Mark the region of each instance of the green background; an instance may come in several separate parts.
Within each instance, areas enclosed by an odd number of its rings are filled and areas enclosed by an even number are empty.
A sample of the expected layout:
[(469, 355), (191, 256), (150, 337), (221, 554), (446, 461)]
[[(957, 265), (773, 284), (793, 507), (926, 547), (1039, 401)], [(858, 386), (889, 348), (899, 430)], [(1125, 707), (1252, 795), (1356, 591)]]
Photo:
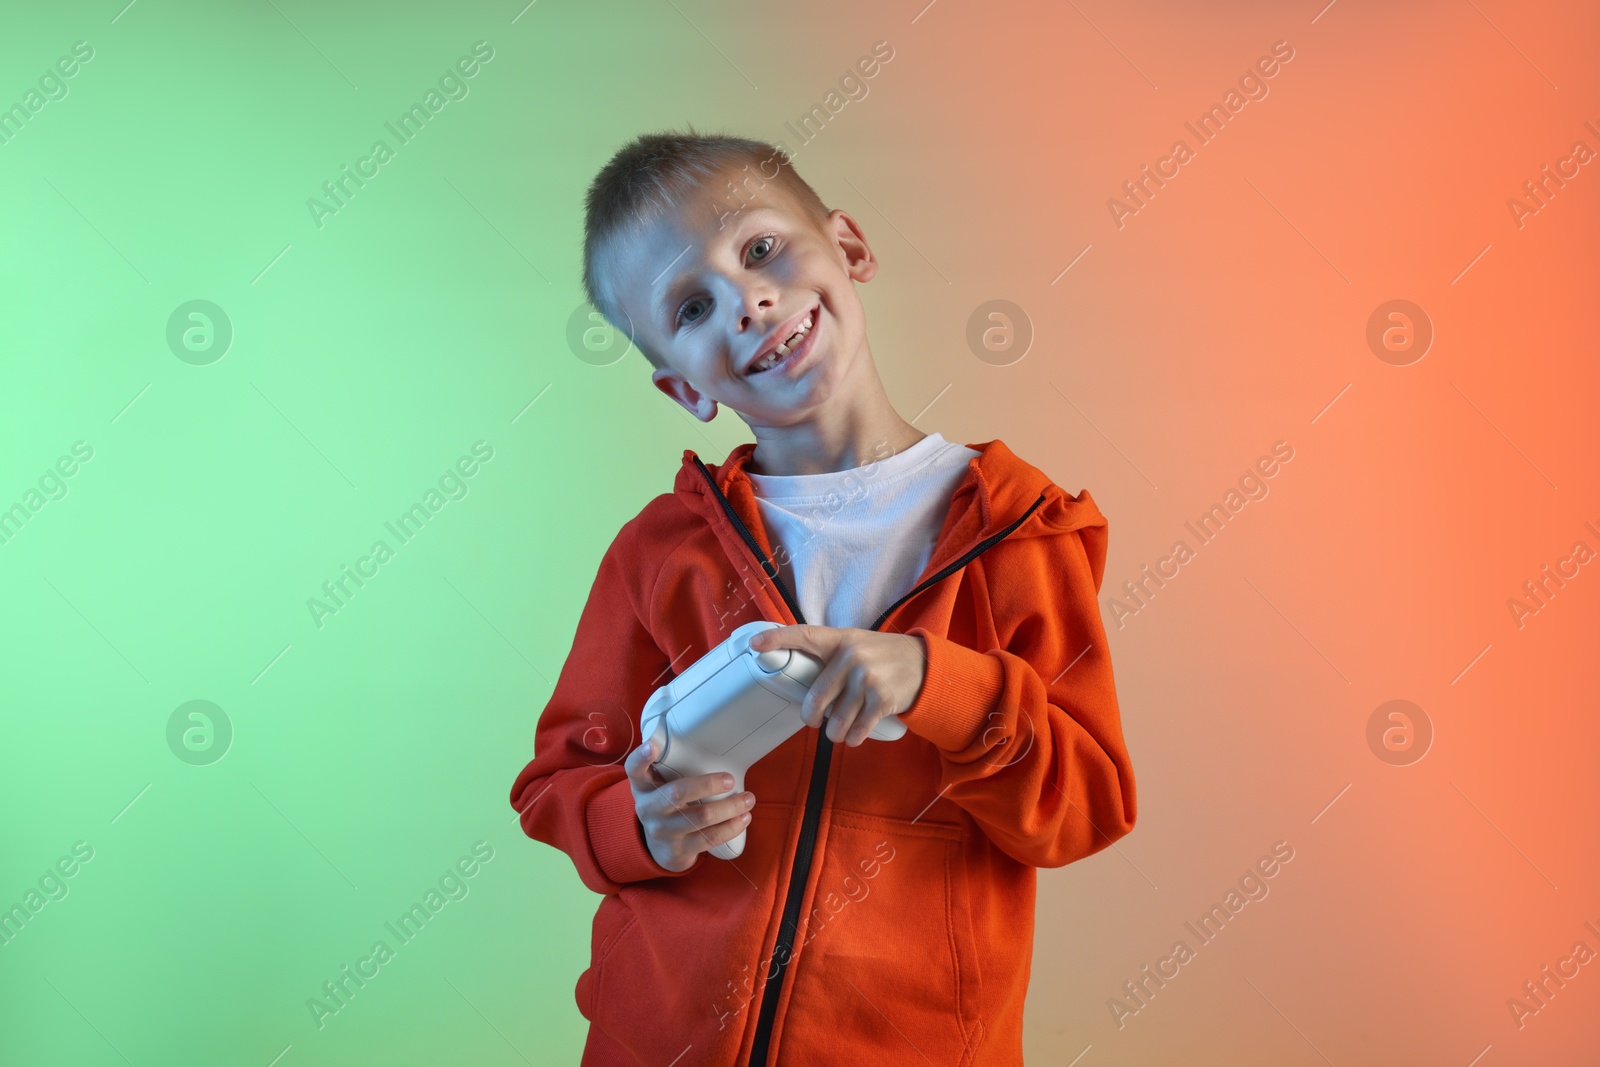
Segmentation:
[[(609, 103), (638, 93), (594, 66), (629, 62), (597, 29), (621, 14), (540, 2), (512, 24), (520, 5), (216, 5), (143, 1), (10, 10), (0, 44), (0, 101), (17, 102), (78, 40), (95, 53), (0, 151), (0, 217), (4, 217), (0, 507), (19, 502), (78, 440), (94, 453), (0, 550), (5, 670), (0, 903), (9, 908), (78, 840), (95, 853), (0, 953), (0, 1063), (269, 1063), (355, 1063), (576, 1062), (586, 1028), (573, 1000), (595, 903), (565, 856), (523, 836), (507, 800), (608, 536), (670, 482), (682, 451), (658, 442), (686, 434), (715, 459), (744, 437), (730, 418), (695, 433), (652, 390), (637, 352), (601, 368), (574, 357), (564, 333), (577, 308), (582, 184), (626, 135), (605, 120)], [(320, 1030), (305, 1003), (385, 932), (480, 840), (495, 857)], [(182, 763), (166, 745), (168, 717), (196, 698), (216, 703), (232, 723), (231, 749), (208, 767)], [(166, 344), (168, 316), (196, 298), (218, 304), (233, 326), (230, 350), (206, 366), (184, 362)], [(384, 130), (481, 39), (495, 54), (409, 145)], [(494, 457), (404, 546), (385, 530), (481, 440)], [(305, 202), (382, 137), (396, 155), (319, 229)], [(314, 623), (306, 602), (382, 537), (396, 552), (336, 616)], [(640, 52), (704, 41), (667, 5), (633, 13)]]

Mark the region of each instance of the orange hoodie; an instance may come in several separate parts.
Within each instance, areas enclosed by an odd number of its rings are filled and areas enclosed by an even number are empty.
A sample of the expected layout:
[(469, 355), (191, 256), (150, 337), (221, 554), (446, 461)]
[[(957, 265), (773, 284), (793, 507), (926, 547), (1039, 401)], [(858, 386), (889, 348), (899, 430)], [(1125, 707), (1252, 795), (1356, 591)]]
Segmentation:
[(773, 552), (744, 469), (755, 444), (741, 444), (717, 467), (686, 450), (672, 492), (657, 497), (621, 529), (602, 558), (566, 661), (535, 731), (535, 757), (518, 775), (509, 796), (527, 834), (568, 854), (584, 884), (603, 897), (592, 923), (591, 963), (576, 983), (577, 1006), (590, 1025), (583, 1065), (625, 1065), (1022, 1064), (1023, 1010), (1032, 954), (1037, 867), (1058, 867), (1094, 853), (1131, 831), (1136, 818), (1135, 783), (1121, 728), (1107, 641), (1096, 602), (1104, 568), (1108, 526), (1086, 490), (1072, 498), (997, 440), (976, 445), (922, 577), (870, 627), (920, 637), (928, 658), (924, 687), (902, 717), (910, 731), (898, 741), (835, 746), (820, 729), (804, 728), (748, 770), (745, 787), (757, 797), (743, 855), (730, 863), (703, 853), (682, 873), (659, 867), (645, 844), (623, 762), (640, 743), (639, 715), (648, 696), (746, 622), (804, 623), (790, 589), (774, 580)]

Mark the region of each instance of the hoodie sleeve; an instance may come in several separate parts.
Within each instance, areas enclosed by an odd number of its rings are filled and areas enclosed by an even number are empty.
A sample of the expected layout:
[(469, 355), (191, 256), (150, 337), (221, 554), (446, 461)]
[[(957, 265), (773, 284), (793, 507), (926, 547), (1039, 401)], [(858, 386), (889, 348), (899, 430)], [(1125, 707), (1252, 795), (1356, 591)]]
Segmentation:
[(1094, 853), (1130, 832), (1136, 819), (1135, 781), (1122, 733), (1107, 641), (1096, 600), (1104, 568), (1107, 529), (1102, 518), (1098, 525), (1024, 539), (980, 558), (998, 646), (979, 651), (917, 626), (905, 632), (922, 638), (928, 658), (926, 677), (916, 700), (901, 716), (909, 729), (935, 744), (940, 755), (942, 796), (966, 809), (996, 845), (1018, 861), (1039, 867), (1058, 867)]
[(647, 619), (649, 582), (636, 580), (645, 573), (634, 544), (635, 523), (631, 521), (623, 527), (604, 554), (554, 691), (540, 716), (535, 731), (534, 759), (517, 775), (509, 798), (527, 834), (568, 854), (584, 884), (598, 894), (615, 894), (621, 885), (689, 873), (699, 864), (673, 872), (658, 865), (647, 848), (623, 763), (630, 751), (641, 743), (638, 726), (641, 709), (655, 687), (671, 679), (670, 661), (658, 648), (641, 616)]

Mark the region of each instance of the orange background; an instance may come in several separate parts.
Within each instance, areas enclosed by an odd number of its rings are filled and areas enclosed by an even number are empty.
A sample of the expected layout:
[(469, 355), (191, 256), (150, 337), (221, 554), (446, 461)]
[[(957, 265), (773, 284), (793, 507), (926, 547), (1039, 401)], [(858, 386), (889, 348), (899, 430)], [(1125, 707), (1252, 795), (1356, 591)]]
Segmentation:
[[(1088, 488), (1111, 522), (1103, 603), (1140, 799), (1138, 828), (1115, 847), (1063, 870), (1042, 872), (1026, 1049), (1033, 1063), (1170, 1063), (1577, 1064), (1600, 1048), (1600, 969), (1589, 965), (1519, 1029), (1506, 1002), (1581, 939), (1600, 952), (1600, 915), (1595, 640), (1600, 634), (1600, 566), (1588, 565), (1519, 629), (1505, 602), (1582, 540), (1600, 552), (1596, 422), (1595, 303), (1600, 160), (1589, 164), (1519, 229), (1505, 202), (1582, 140), (1599, 151), (1594, 9), (1575, 5), (1241, 5), (965, 5), (940, 1), (911, 23), (837, 7), (781, 28), (780, 37), (823, 23), (832, 61), (808, 57), (811, 80), (884, 37), (897, 55), (795, 160), (828, 201), (861, 219), (885, 269), (864, 292), (874, 350), (899, 409), (923, 428), (966, 443), (998, 436), (1072, 492)], [(1170, 949), (1255, 861), (1284, 839), (1296, 850), (1269, 887), (1119, 1030), (1107, 1002)], [(1004, 368), (977, 360), (962, 342), (967, 314), (994, 297), (1022, 306), (1036, 333), (1026, 357)], [(1420, 304), (1435, 329), (1431, 350), (1409, 367), (1379, 361), (1364, 339), (1369, 315), (1392, 298)], [(1420, 762), (1391, 767), (1367, 747), (1367, 719), (1391, 698), (1421, 706), (1435, 734)], [(1280, 440), (1295, 456), (1208, 546), (1185, 530)], [(1186, 129), (1280, 40), (1295, 53), (1208, 145)], [(1196, 556), (1119, 630), (1108, 602), (1182, 537)], [(1119, 229), (1106, 203), (1182, 137), (1196, 155)]]

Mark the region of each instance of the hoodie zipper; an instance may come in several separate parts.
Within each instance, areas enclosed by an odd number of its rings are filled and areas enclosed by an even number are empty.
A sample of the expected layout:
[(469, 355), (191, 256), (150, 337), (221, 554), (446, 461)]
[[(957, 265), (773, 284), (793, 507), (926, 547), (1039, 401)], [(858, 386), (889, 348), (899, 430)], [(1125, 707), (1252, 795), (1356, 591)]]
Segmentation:
[[(752, 1067), (764, 1067), (772, 1028), (797, 929), (799, 912), (814, 855), (817, 830), (830, 769), (833, 743), (824, 730), (819, 730), (800, 833), (787, 890), (773, 964), (760, 997), (758, 1024), (748, 1064)], [(1024, 513), (1006, 527), (982, 541), (897, 600), (869, 628), (876, 632), (899, 607), (927, 588), (944, 580), (1013, 532), (1046, 501), (1044, 491)], [(693, 460), (710, 486), (719, 503), (800, 625), (806, 624), (798, 604), (778, 578), (778, 568), (771, 564), (698, 455)]]

